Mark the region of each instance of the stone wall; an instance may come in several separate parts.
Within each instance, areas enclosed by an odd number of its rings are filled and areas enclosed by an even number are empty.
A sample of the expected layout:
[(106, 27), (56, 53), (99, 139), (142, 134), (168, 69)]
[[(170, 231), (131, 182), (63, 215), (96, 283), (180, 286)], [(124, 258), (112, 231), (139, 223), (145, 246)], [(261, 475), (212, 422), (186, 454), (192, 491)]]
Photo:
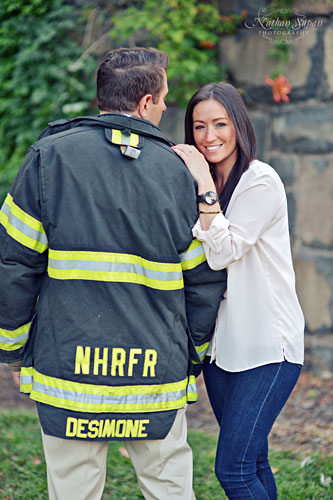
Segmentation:
[[(293, 86), (289, 103), (274, 103), (271, 88), (264, 83), (264, 76), (269, 75), (276, 65), (266, 53), (273, 46), (269, 36), (264, 37), (260, 25), (249, 28), (243, 26), (235, 35), (223, 37), (221, 41), (221, 61), (228, 69), (229, 81), (239, 88), (249, 109), (258, 140), (259, 158), (269, 163), (276, 169), (285, 185), (288, 202), (290, 230), (298, 294), (306, 321), (306, 368), (322, 374), (333, 374), (333, 135), (332, 125), (333, 109), (332, 105), (333, 85), (333, 11), (331, 2), (300, 2), (295, 4), (293, 11), (295, 15), (304, 15), (302, 19), (311, 20), (314, 26), (294, 35), (296, 39), (290, 39), (291, 59), (284, 72)], [(161, 124), (162, 131), (176, 142), (182, 142), (184, 111), (173, 109), (166, 112)], [(233, 2), (230, 11), (235, 12), (239, 3), (239, 10), (248, 8), (247, 25), (253, 25), (260, 9), (266, 3), (248, 0), (245, 7), (244, 2)]]

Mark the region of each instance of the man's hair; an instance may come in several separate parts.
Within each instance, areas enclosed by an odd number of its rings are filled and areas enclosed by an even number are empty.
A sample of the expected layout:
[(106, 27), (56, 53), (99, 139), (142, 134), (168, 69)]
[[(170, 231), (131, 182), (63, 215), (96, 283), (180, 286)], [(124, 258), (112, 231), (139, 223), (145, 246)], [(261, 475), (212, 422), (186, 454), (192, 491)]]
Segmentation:
[(151, 94), (154, 103), (157, 103), (164, 84), (164, 71), (168, 66), (169, 59), (166, 53), (153, 48), (145, 48), (137, 47), (135, 48), (121, 48), (110, 51), (105, 57), (99, 67), (97, 74), (97, 96), (98, 106), (101, 111), (131, 112), (135, 110), (140, 99), (147, 94)]

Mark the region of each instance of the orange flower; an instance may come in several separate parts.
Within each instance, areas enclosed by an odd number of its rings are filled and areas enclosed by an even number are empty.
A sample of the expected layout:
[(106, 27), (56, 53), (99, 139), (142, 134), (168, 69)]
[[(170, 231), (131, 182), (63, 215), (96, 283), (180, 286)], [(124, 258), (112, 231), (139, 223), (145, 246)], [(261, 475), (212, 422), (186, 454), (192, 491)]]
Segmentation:
[(213, 49), (217, 46), (214, 43), (207, 40), (206, 40), (199, 42), (200, 47), (204, 48)]
[(280, 102), (281, 100), (285, 102), (291, 101), (287, 95), (291, 91), (292, 87), (288, 80), (283, 74), (279, 74), (277, 78), (273, 79), (273, 80), (267, 76), (264, 77), (266, 83), (272, 87), (273, 94), (273, 98), (275, 102)]

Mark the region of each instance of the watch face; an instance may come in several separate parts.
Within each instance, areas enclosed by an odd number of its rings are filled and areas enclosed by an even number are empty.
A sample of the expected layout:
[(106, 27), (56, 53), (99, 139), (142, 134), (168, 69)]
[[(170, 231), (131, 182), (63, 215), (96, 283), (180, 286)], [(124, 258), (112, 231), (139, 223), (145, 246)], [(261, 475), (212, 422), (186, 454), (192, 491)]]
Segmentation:
[(218, 201), (218, 198), (216, 193), (212, 191), (209, 191), (204, 194), (199, 195), (197, 200), (198, 200), (199, 203), (205, 203), (209, 205), (212, 205)]
[(207, 192), (205, 196), (206, 202), (208, 204), (214, 204), (217, 200), (217, 198), (216, 193), (212, 192)]

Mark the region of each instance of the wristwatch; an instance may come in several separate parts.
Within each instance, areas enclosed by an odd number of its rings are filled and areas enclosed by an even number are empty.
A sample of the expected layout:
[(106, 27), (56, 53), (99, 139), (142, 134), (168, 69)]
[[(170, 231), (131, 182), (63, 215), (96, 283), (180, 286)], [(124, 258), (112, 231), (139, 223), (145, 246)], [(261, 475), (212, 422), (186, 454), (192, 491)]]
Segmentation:
[(218, 202), (218, 197), (216, 193), (212, 191), (211, 191), (206, 192), (206, 193), (198, 195), (197, 200), (198, 203), (205, 203), (209, 205), (212, 205)]

